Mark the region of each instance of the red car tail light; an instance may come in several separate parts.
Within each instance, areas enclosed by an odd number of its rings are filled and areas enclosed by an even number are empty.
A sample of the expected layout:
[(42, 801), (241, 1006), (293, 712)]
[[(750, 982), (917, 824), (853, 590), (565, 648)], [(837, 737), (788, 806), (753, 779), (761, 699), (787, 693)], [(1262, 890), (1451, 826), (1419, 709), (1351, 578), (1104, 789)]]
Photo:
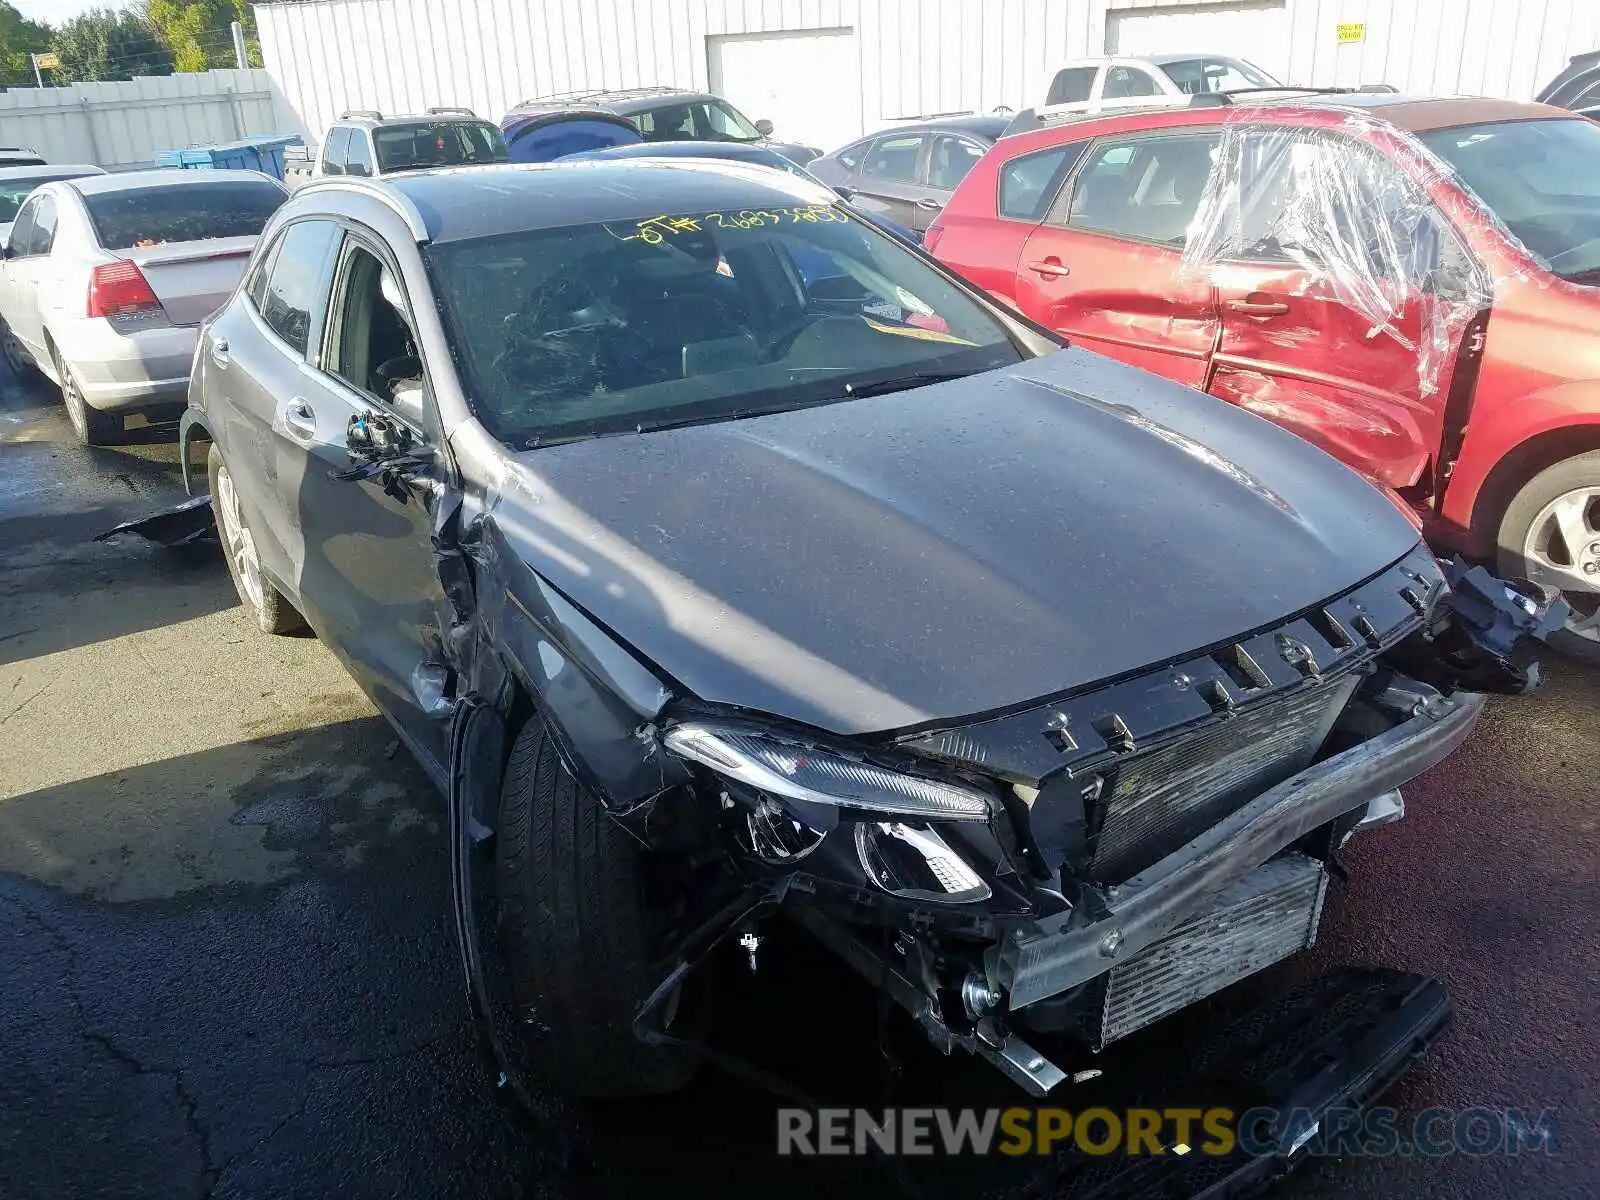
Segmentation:
[(92, 272), (87, 295), (87, 317), (109, 317), (159, 309), (160, 302), (137, 263), (130, 260), (120, 260), (116, 262), (95, 267)]

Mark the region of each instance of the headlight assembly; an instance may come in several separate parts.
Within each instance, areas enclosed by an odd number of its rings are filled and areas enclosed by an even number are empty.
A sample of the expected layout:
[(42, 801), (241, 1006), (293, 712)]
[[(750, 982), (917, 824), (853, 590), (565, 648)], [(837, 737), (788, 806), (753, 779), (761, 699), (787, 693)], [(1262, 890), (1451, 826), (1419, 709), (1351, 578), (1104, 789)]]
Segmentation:
[(824, 749), (764, 732), (692, 721), (675, 727), (664, 735), (664, 744), (676, 754), (757, 790), (803, 804), (933, 820), (958, 821), (987, 821), (991, 811), (989, 798), (977, 789), (892, 771)]
[(904, 899), (945, 904), (973, 903), (991, 898), (992, 889), (932, 827), (917, 828), (901, 822), (862, 822), (855, 827), (855, 841), (862, 869), (871, 880), (886, 891)]

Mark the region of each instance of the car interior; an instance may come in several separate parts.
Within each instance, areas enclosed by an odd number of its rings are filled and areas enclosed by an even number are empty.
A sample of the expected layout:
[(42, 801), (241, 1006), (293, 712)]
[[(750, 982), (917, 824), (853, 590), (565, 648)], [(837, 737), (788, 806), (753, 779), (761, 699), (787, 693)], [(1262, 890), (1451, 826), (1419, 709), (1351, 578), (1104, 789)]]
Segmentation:
[[(967, 347), (973, 344), (945, 332), (930, 306), (874, 271), (872, 253), (845, 240), (879, 237), (837, 218), (828, 228), (840, 242), (836, 252), (821, 237), (790, 236), (773, 226), (716, 230), (704, 216), (697, 231), (679, 231), (651, 242), (599, 225), (566, 232), (559, 242), (540, 231), (515, 250), (503, 251), (470, 266), (472, 320), (456, 316), (454, 334), (464, 345), (469, 388), (494, 397), (506, 423), (520, 428), (567, 424), (621, 412), (653, 409), (761, 390), (926, 356), (930, 339)], [(453, 270), (440, 271), (448, 293)], [(462, 301), (446, 301), (457, 315)]]

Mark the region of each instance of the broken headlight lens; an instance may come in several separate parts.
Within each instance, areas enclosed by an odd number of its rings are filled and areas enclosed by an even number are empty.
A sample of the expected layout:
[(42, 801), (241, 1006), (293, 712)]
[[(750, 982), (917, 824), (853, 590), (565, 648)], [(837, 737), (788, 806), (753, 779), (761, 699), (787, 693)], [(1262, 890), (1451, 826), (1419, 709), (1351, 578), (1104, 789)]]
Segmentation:
[(810, 745), (766, 733), (692, 721), (672, 728), (663, 739), (673, 752), (760, 791), (804, 804), (865, 810), (874, 813), (953, 821), (986, 821), (990, 815), (990, 798), (977, 789), (889, 770)]
[(900, 898), (935, 903), (970, 903), (989, 899), (993, 890), (932, 827), (914, 827), (901, 822), (862, 822), (855, 827), (855, 840), (860, 863), (868, 878), (886, 891)]

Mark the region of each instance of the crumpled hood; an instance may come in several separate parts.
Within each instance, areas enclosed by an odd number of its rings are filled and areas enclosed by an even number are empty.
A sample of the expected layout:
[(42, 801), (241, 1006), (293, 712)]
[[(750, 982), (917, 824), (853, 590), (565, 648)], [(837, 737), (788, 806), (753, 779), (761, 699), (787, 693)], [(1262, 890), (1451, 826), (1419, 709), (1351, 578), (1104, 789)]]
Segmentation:
[(1383, 495), (1320, 450), (1232, 406), (1085, 351), (1069, 349), (978, 377), (773, 416), (586, 441), (519, 454), (494, 516), (502, 531), (530, 565), (658, 669), (703, 700), (771, 713), (843, 734), (890, 730), (999, 709), (1160, 663), (1263, 627), (1353, 586), (1410, 551), (1418, 534)]

